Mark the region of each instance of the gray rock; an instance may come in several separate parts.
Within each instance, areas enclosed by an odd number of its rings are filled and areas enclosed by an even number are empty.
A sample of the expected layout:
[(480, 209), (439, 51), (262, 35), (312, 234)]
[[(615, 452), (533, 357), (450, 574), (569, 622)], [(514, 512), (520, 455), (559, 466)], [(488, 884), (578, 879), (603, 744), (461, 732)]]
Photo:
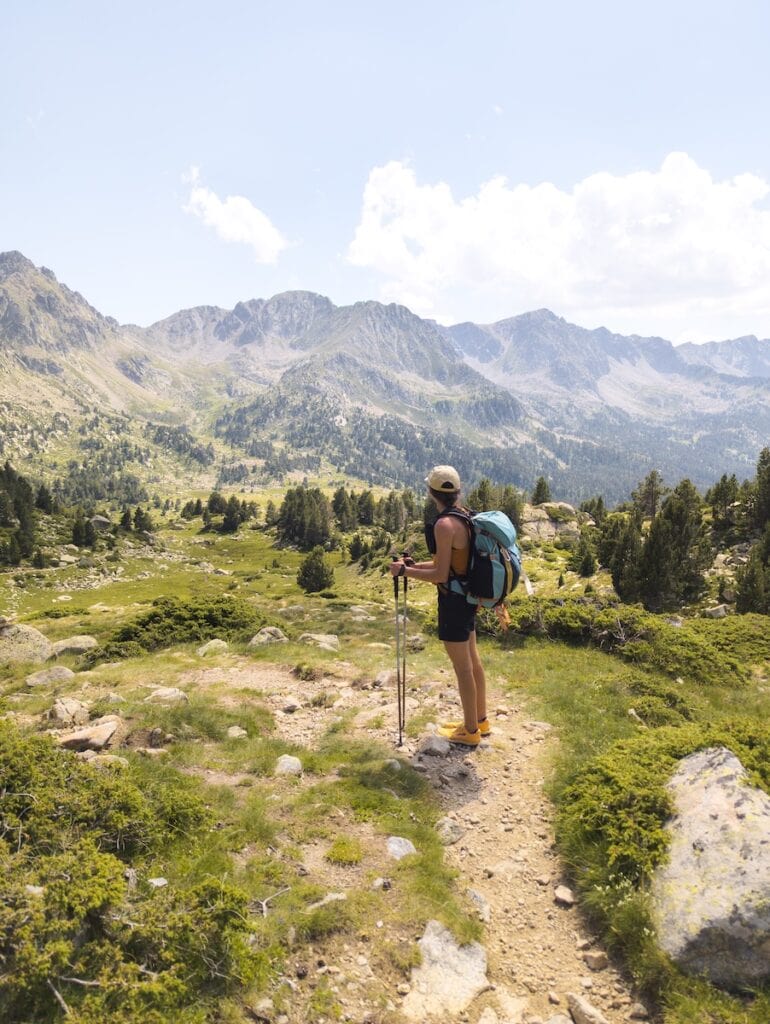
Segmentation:
[(232, 725), (227, 730), (227, 737), (233, 739), (247, 738), (248, 734), (247, 730), (237, 725)]
[(117, 723), (112, 721), (102, 721), (98, 724), (94, 724), (86, 728), (58, 736), (58, 743), (66, 749), (77, 751), (89, 750), (94, 751), (100, 751), (109, 745), (118, 728)]
[(419, 750), (420, 754), (432, 756), (446, 757), (450, 754), (451, 746), (449, 740), (444, 737), (437, 735), (430, 735), (424, 739), (420, 745)]
[(227, 650), (229, 646), (227, 642), (221, 639), (212, 639), (197, 649), (197, 656), (204, 657), (210, 654), (214, 654), (221, 653)]
[(150, 886), (154, 888), (162, 888), (167, 886), (169, 881), (164, 877), (156, 877), (154, 878), (149, 878), (147, 881)]
[(770, 796), (746, 783), (746, 772), (738, 758), (722, 747), (702, 750), (682, 760), (668, 785), (676, 812), (666, 826), (670, 844), (668, 860), (654, 873), (651, 890), (654, 916), (660, 945), (684, 972), (706, 977), (716, 985), (728, 988), (753, 987), (770, 978), (770, 848)]
[(465, 946), (459, 946), (449, 930), (434, 919), (427, 923), (424, 935), (418, 942), (423, 962), (411, 972), (411, 990), (404, 1000), (401, 1011), (408, 1020), (422, 1023), (428, 1018), (434, 1017), (444, 1020), (454, 1019), (468, 1007), (474, 998), (488, 987), (486, 951), (479, 943), (473, 942)]
[(339, 639), (336, 635), (328, 634), (302, 633), (299, 638), (299, 642), (317, 646), (320, 648), (337, 652), (339, 649)]
[(278, 627), (268, 626), (262, 628), (249, 642), (249, 646), (260, 646), (272, 643), (286, 643), (288, 638)]
[(161, 687), (154, 690), (143, 702), (150, 703), (166, 704), (185, 703), (190, 702), (187, 694), (175, 687)]
[(89, 711), (87, 706), (77, 699), (69, 697), (63, 697), (57, 699), (48, 713), (48, 720), (56, 724), (67, 727), (83, 725), (89, 721)]
[(292, 714), (301, 709), (302, 703), (296, 696), (288, 696), (282, 703), (282, 710), (288, 714)]
[(644, 1021), (649, 1020), (650, 1015), (645, 1006), (640, 1003), (634, 1003), (629, 1012), (629, 1019), (634, 1020), (642, 1020)]
[(51, 657), (53, 646), (49, 640), (38, 630), (32, 626), (11, 624), (0, 628), (0, 662), (21, 663), (27, 662), (36, 663), (43, 663)]
[(563, 1014), (559, 1013), (549, 1018), (546, 1022), (546, 1024), (574, 1024), (573, 1019)]
[(465, 833), (465, 829), (454, 819), (447, 817), (443, 817), (437, 822), (436, 829), (443, 845), (451, 845), (459, 841)]
[(57, 641), (52, 644), (52, 652), (50, 657), (58, 657), (65, 654), (80, 654), (99, 645), (95, 637), (87, 635), (79, 635)]
[(89, 763), (96, 767), (108, 767), (125, 768), (129, 766), (129, 761), (125, 758), (121, 756), (109, 754), (96, 754), (91, 758)]
[(395, 685), (396, 679), (396, 672), (390, 668), (379, 672), (375, 678), (373, 684), (375, 688), (382, 688), (386, 689)]
[(705, 609), (703, 611), (703, 616), (713, 619), (721, 619), (726, 617), (727, 613), (727, 608), (726, 604), (721, 604), (714, 607)]
[(606, 953), (602, 951), (590, 950), (583, 953), (583, 960), (591, 971), (601, 971), (607, 968), (608, 964), (608, 959)]
[(575, 896), (571, 889), (563, 885), (559, 885), (554, 891), (554, 900), (559, 905), (567, 907), (572, 907), (575, 903)]
[(387, 841), (387, 851), (389, 856), (397, 860), (399, 860), (408, 855), (417, 853), (416, 849), (411, 841), (403, 837), (390, 836)]
[(281, 755), (276, 762), (275, 775), (292, 775), (297, 776), (302, 774), (303, 768), (302, 763), (299, 758), (289, 755)]
[(101, 533), (109, 531), (112, 525), (110, 518), (97, 514), (90, 518), (90, 522), (94, 527), (96, 531)]
[(575, 1024), (608, 1024), (606, 1017), (583, 997), (572, 993), (568, 993), (567, 998), (569, 1009)]
[(477, 908), (480, 919), (487, 924), (491, 918), (491, 908), (489, 903), (483, 895), (473, 888), (468, 888), (467, 894)]
[(424, 638), (421, 634), (415, 634), (407, 637), (407, 649), (411, 652), (415, 653), (424, 650), (426, 646), (426, 642)]
[(27, 686), (32, 687), (40, 687), (58, 683), (64, 683), (74, 678), (75, 674), (72, 670), (64, 666), (57, 665), (34, 673), (27, 676), (25, 681)]

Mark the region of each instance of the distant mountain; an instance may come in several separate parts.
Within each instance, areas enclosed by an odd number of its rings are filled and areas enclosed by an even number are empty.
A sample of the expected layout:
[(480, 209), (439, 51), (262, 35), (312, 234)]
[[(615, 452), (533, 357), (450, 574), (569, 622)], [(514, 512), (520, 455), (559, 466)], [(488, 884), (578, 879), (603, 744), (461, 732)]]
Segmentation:
[[(232, 311), (205, 305), (181, 311), (145, 329), (106, 318), (48, 272), (16, 252), (0, 254), (0, 455), (34, 453), (40, 467), (69, 448), (61, 431), (45, 427), (53, 420), (81, 433), (97, 412), (144, 444), (149, 466), (157, 456), (169, 474), (185, 478), (184, 454), (204, 443), (215, 445), (204, 472), (216, 461), (221, 480), (273, 478), (326, 466), (380, 482), (420, 483), (426, 462), (453, 462), (471, 480), (482, 473), (529, 488), (538, 475), (547, 475), (557, 495), (577, 500), (602, 491), (609, 502), (621, 499), (653, 467), (672, 482), (686, 475), (706, 487), (725, 472), (749, 476), (770, 433), (770, 341), (753, 338), (677, 348), (664, 339), (617, 335), (605, 329), (586, 330), (542, 309), (487, 325), (464, 323), (445, 328), (418, 317), (402, 306), (368, 301), (339, 307), (323, 296), (302, 290), (238, 303)], [(151, 423), (171, 424), (173, 430), (151, 428)]]

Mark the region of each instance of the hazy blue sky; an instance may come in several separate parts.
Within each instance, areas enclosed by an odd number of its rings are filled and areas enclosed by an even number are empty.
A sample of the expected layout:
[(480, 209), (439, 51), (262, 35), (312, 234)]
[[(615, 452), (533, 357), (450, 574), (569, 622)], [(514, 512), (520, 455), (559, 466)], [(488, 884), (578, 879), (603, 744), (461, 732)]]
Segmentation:
[(545, 305), (576, 323), (687, 340), (770, 334), (770, 5), (764, 0), (650, 0), (635, 4), (606, 0), (346, 2), (230, 2), (17, 0), (4, 6), (0, 39), (0, 250), (19, 249), (121, 322), (149, 323), (185, 306), (208, 304), (230, 307), (237, 301), (301, 287), (323, 293), (339, 304), (370, 298), (403, 302), (422, 315), (484, 323)]

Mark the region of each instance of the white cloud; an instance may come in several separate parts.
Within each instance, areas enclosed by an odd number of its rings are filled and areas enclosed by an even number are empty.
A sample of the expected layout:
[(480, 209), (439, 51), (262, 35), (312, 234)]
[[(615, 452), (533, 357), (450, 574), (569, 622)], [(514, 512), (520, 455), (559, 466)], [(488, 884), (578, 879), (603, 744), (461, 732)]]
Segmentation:
[(211, 190), (200, 183), (198, 169), (193, 167), (183, 179), (190, 184), (190, 193), (183, 209), (202, 220), (205, 225), (213, 228), (224, 241), (244, 243), (251, 246), (258, 263), (268, 264), (275, 263), (280, 253), (289, 243), (264, 213), (243, 196), (227, 196), (223, 201)]
[(770, 184), (751, 173), (718, 182), (685, 153), (671, 153), (657, 170), (619, 176), (596, 172), (565, 192), (551, 184), (512, 184), (500, 176), (482, 184), (475, 195), (456, 200), (447, 183), (419, 184), (413, 169), (397, 160), (373, 169), (365, 186), (362, 214), (347, 256), (353, 264), (373, 269), (383, 275), (382, 298), (410, 305), (416, 312), (449, 321), (457, 319), (492, 320), (542, 306), (590, 326), (599, 322), (618, 330), (700, 340), (750, 332), (770, 334), (770, 211), (764, 208)]

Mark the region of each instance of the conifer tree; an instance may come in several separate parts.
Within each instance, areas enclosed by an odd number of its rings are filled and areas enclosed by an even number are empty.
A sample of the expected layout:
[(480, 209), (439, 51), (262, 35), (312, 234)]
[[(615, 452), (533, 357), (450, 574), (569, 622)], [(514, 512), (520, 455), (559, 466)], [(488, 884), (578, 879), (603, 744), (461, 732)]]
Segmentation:
[(758, 460), (755, 487), (754, 516), (754, 522), (757, 529), (763, 529), (770, 520), (770, 448), (766, 447), (761, 450)]
[(78, 511), (73, 524), (72, 535), (72, 543), (78, 547), (82, 547), (85, 546), (85, 523), (82, 512)]
[(656, 515), (663, 497), (667, 491), (663, 484), (663, 480), (658, 470), (653, 469), (638, 486), (636, 490), (632, 492), (632, 500), (634, 507), (645, 518), (651, 518)]
[(531, 499), (533, 505), (538, 505), (552, 501), (549, 485), (545, 477), (541, 476), (537, 481)]
[(128, 532), (132, 531), (132, 517), (129, 507), (124, 507), (119, 524), (121, 530)]
[(54, 505), (53, 497), (49, 489), (42, 483), (38, 489), (34, 507), (47, 514), (52, 514)]
[(330, 588), (334, 581), (334, 569), (324, 560), (324, 552), (322, 546), (315, 546), (301, 564), (297, 576), (297, 581), (300, 587), (307, 593), (314, 593)]
[(96, 531), (94, 525), (90, 519), (85, 521), (84, 530), (84, 546), (92, 548), (95, 546), (97, 539)]

